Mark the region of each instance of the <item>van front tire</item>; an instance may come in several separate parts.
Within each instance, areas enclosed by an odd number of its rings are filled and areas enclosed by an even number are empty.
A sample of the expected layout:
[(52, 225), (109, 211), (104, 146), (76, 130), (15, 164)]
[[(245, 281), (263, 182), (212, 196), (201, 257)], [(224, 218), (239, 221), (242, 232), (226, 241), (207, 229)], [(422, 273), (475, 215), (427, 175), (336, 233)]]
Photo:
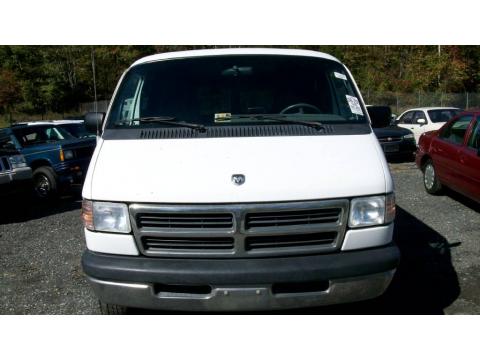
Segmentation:
[(125, 315), (127, 312), (127, 307), (113, 304), (108, 304), (101, 301), (99, 301), (100, 313), (103, 315)]

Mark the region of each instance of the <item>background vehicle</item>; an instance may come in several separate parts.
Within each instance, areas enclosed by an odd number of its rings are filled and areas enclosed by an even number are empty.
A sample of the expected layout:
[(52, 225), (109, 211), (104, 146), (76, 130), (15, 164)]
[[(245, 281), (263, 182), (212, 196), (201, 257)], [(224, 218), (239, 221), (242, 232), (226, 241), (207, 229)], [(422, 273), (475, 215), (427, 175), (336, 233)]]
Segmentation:
[(392, 116), (390, 106), (375, 106), (367, 105), (367, 110), (370, 117), (373, 130), (382, 147), (385, 154), (388, 158), (404, 159), (408, 160), (413, 159), (416, 148), (415, 140), (412, 131), (390, 124)]
[(427, 107), (423, 108), (418, 108), (407, 110), (398, 117), (395, 123), (399, 126), (410, 130), (413, 132), (417, 145), (421, 135), (425, 132), (430, 131), (437, 130), (453, 117), (457, 115), (461, 110), (457, 108), (441, 107)]
[(29, 168), (23, 155), (21, 155), (14, 145), (13, 138), (7, 134), (7, 132), (0, 129), (0, 196), (3, 196), (22, 191), (26, 192), (31, 190), (32, 171), (30, 167)]
[(59, 127), (60, 127), (68, 131), (70, 134), (79, 139), (92, 138), (96, 138), (96, 135), (89, 132), (87, 130), (85, 126), (84, 120), (56, 120), (52, 122)]
[(95, 139), (79, 140), (63, 129), (51, 123), (41, 122), (19, 124), (3, 130), (5, 134), (12, 137), (15, 147), (25, 158), (28, 165), (33, 170), (33, 183), (35, 192), (38, 197), (45, 199), (55, 197), (60, 191), (68, 188), (72, 185), (82, 183), (92, 154), (95, 147)]
[(480, 128), (479, 111), (463, 112), (443, 126), (440, 130), (429, 132), (422, 135), (420, 139), (416, 160), (418, 167), (424, 172), (424, 184), (427, 192), (434, 194), (441, 190), (442, 186), (446, 186), (475, 200), (480, 202)]
[(383, 153), (370, 125), (364, 105), (354, 81), (345, 66), (332, 56), (317, 52), (286, 49), (216, 49), (159, 54), (139, 60), (127, 70), (121, 80), (103, 125), (104, 113), (91, 113), (86, 116), (86, 126), (94, 132), (98, 127), (103, 129), (83, 187), (83, 215), (87, 248), (82, 259), (83, 268), (106, 313), (119, 313), (129, 306), (134, 307), (196, 311), (244, 311), (315, 306), (373, 298), (383, 293), (389, 284), (399, 260), (399, 252), (392, 240), (394, 209), (393, 183)]

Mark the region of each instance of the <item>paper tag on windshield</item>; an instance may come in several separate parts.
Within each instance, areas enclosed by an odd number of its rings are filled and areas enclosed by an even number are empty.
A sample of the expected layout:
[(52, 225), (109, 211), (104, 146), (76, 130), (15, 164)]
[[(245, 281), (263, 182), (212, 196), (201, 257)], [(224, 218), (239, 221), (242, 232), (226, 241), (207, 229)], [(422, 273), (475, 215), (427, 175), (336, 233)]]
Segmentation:
[(362, 110), (359, 102), (357, 98), (353, 96), (347, 95), (346, 94), (346, 98), (348, 102), (350, 109), (353, 114), (362, 115), (363, 115), (363, 111)]
[(227, 122), (231, 121), (231, 113), (215, 113), (214, 116), (214, 121), (217, 122)]
[(346, 81), (347, 79), (346, 75), (342, 74), (343, 73), (334, 72), (334, 75), (335, 77)]

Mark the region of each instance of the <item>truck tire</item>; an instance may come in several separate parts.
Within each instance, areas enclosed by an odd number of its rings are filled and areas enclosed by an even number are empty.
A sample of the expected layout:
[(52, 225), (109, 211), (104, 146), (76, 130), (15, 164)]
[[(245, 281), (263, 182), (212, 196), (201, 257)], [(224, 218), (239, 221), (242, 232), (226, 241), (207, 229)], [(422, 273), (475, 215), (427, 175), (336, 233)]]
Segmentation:
[(442, 185), (439, 180), (436, 174), (435, 168), (431, 159), (428, 159), (424, 165), (423, 170), (423, 181), (426, 191), (430, 194), (438, 194), (440, 193), (442, 189)]
[(101, 315), (122, 315), (126, 314), (127, 310), (127, 307), (113, 304), (108, 304), (101, 301), (99, 301)]
[(58, 196), (58, 186), (57, 177), (54, 171), (51, 167), (47, 166), (41, 166), (33, 171), (33, 178), (34, 190), (36, 197), (42, 200), (52, 200)]

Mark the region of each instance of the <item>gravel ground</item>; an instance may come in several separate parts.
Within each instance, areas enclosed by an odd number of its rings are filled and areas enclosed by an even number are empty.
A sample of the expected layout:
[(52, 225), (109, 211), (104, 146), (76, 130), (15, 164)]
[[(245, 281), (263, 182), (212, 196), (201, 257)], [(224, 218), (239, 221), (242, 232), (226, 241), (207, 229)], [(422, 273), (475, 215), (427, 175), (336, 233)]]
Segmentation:
[[(421, 174), (412, 163), (390, 164), (396, 187), (398, 209), (395, 230), (395, 239), (402, 253), (402, 262), (388, 291), (378, 299), (359, 303), (293, 311), (288, 313), (317, 314), (480, 314), (480, 267), (478, 260), (480, 253), (480, 206), (452, 192), (439, 196), (428, 195), (423, 188)], [(55, 207), (34, 203), (28, 199), (1, 202), (0, 219), (0, 314), (98, 314), (97, 302), (82, 273), (80, 259), (84, 246), (80, 216), (81, 203), (79, 195), (61, 199)], [(133, 313), (145, 313), (140, 310)]]

